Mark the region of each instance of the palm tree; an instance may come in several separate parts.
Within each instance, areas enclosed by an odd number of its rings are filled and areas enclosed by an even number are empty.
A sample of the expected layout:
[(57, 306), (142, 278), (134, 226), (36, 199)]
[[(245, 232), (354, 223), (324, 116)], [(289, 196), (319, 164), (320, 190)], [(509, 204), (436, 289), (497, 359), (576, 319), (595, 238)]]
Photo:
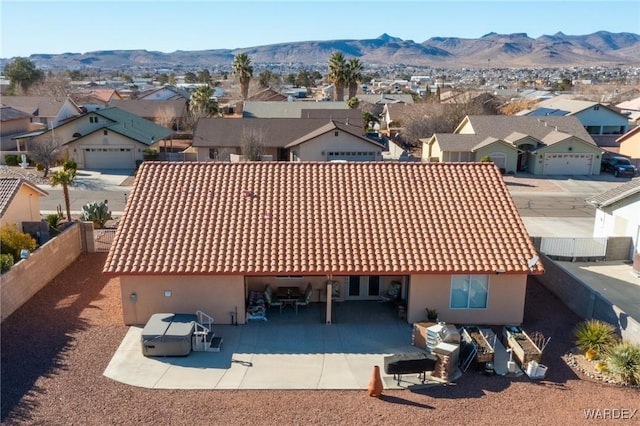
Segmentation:
[(191, 97), (189, 105), (190, 110), (196, 117), (202, 117), (221, 116), (219, 105), (214, 96), (214, 89), (208, 85), (198, 86), (191, 94)]
[(246, 53), (242, 53), (234, 56), (233, 67), (233, 74), (238, 77), (240, 82), (242, 98), (246, 100), (248, 96), (249, 84), (251, 79), (253, 75), (253, 68), (251, 65), (251, 60)]
[(363, 66), (359, 59), (355, 58), (351, 58), (347, 63), (346, 70), (346, 83), (348, 87), (348, 98), (350, 99), (355, 97), (357, 92), (357, 87), (358, 83), (362, 81), (363, 77), (362, 72), (363, 70)]
[(76, 169), (66, 169), (68, 170), (61, 169), (56, 172), (50, 176), (50, 181), (52, 188), (60, 185), (62, 186), (67, 216), (67, 220), (71, 221), (70, 205), (69, 186), (73, 185), (76, 175)]
[(343, 54), (339, 52), (334, 52), (330, 58), (328, 68), (329, 66), (329, 71), (328, 80), (334, 84), (335, 92), (335, 101), (344, 101), (344, 88), (346, 81), (346, 62)]

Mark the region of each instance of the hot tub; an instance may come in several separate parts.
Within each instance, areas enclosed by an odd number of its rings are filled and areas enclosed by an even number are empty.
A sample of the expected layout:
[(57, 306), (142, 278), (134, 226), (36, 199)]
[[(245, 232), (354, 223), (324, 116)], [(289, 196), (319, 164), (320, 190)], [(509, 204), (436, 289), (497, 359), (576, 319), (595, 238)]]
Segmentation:
[(196, 315), (188, 314), (158, 313), (152, 315), (142, 331), (141, 340), (143, 356), (186, 356), (191, 352), (192, 336), (195, 327)]

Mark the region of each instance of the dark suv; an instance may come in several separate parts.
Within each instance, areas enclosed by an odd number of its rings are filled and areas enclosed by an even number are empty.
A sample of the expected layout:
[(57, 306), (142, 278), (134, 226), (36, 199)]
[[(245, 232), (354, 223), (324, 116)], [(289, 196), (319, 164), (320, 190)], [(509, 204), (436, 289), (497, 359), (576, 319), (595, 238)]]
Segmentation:
[(624, 176), (628, 176), (633, 177), (636, 175), (637, 171), (636, 167), (632, 164), (631, 164), (630, 160), (624, 157), (614, 156), (609, 157), (603, 157), (601, 164), (601, 170), (607, 172), (613, 173), (615, 177)]

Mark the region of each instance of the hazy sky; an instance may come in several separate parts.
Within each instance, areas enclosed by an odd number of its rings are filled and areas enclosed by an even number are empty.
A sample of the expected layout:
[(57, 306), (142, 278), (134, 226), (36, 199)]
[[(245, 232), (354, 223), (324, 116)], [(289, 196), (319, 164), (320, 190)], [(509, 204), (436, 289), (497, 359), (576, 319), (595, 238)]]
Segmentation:
[(137, 1), (109, 0), (42, 1), (22, 0), (0, 0), (1, 49), (0, 57), (28, 56), (35, 53), (81, 53), (98, 50), (139, 49), (167, 52), (182, 50), (229, 49), (298, 41), (375, 38), (384, 33), (407, 40), (422, 42), (434, 36), (477, 38), (487, 33), (525, 33), (534, 38), (544, 34), (554, 34), (559, 31), (569, 35), (584, 35), (599, 31), (640, 33), (640, 0), (608, 1), (529, 1), (513, 0), (491, 1), (395, 1), (391, 0), (311, 1), (304, 0), (278, 1), (210, 0), (188, 1), (151, 0)]

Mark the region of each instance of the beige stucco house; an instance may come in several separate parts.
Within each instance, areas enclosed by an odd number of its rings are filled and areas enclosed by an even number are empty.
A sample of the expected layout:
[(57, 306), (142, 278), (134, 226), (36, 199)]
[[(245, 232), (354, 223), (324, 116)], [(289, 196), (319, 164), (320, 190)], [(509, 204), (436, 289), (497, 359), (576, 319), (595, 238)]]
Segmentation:
[[(309, 282), (313, 288), (311, 303), (323, 303), (327, 321), (331, 322), (332, 288), (338, 287), (342, 304), (360, 300), (381, 300), (393, 281), (400, 282), (409, 324), (424, 319), (426, 307), (438, 310), (441, 321), (462, 324), (521, 324), (523, 317), (527, 276), (543, 273), (543, 268), (498, 169), (489, 163), (312, 162), (213, 162), (179, 163), (145, 162), (140, 168), (103, 271), (108, 275), (120, 277), (124, 323), (143, 324), (156, 312), (206, 312), (220, 324), (231, 323), (230, 312), (236, 312), (240, 325), (246, 321), (246, 304), (250, 291), (263, 291), (266, 284), (305, 287)], [(372, 303), (371, 309), (382, 309), (380, 303)]]
[(29, 181), (19, 178), (0, 178), (0, 223), (2, 226), (9, 225), (15, 225), (21, 231), (23, 222), (38, 222), (41, 220), (40, 209), (40, 196), (48, 196), (48, 193)]
[(276, 161), (330, 161), (334, 160), (357, 161), (377, 161), (382, 159), (382, 152), (386, 149), (383, 145), (372, 139), (365, 137), (359, 120), (353, 125), (353, 121), (322, 118), (269, 118), (231, 119), (210, 118), (199, 120), (195, 129), (191, 148), (196, 152), (198, 161), (227, 161), (243, 154), (244, 139), (251, 137), (261, 142), (263, 156)]
[(431, 138), (420, 139), (423, 143), (422, 160), (428, 162), (476, 162), (488, 158), (493, 162), (505, 173), (516, 173), (520, 171), (526, 171), (535, 175), (595, 175), (600, 173), (602, 149), (598, 147), (576, 117), (490, 116), (467, 116), (451, 134), (434, 134)]
[(63, 157), (75, 160), (79, 169), (136, 169), (136, 162), (142, 162), (145, 150), (151, 148), (158, 148), (162, 140), (173, 134), (172, 130), (158, 125), (150, 121), (115, 107), (90, 112), (65, 122), (54, 128), (21, 136), (29, 140), (26, 146), (46, 138), (55, 138), (63, 147)]
[(636, 127), (617, 139), (616, 141), (619, 145), (619, 153), (630, 158), (632, 162), (634, 162), (637, 167), (640, 167), (640, 126)]

